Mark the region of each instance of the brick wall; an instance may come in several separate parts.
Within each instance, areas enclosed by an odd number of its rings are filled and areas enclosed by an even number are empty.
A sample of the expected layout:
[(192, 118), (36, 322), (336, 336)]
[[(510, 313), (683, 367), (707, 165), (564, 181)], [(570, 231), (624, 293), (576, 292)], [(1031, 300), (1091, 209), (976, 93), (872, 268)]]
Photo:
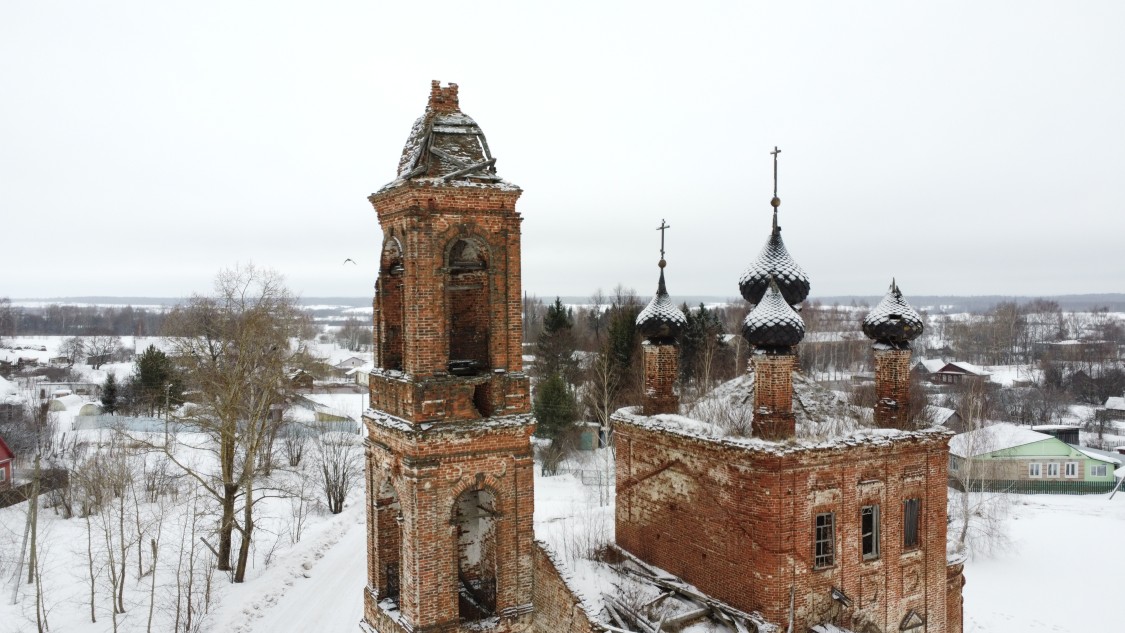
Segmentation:
[(537, 541), (533, 547), (535, 580), (533, 596), (535, 605), (534, 620), (535, 630), (547, 633), (597, 633), (604, 630), (592, 623), (580, 600), (568, 587), (558, 568), (549, 554)]
[[(368, 525), (401, 531), (400, 551), (385, 551), (396, 541), (377, 533), (369, 538), (369, 566), (400, 560), (400, 607), (404, 621), (416, 629), (453, 630), (459, 626), (458, 588), (459, 532), (456, 508), (458, 498), (470, 491), (488, 491), (496, 511), (491, 538), (495, 545), (496, 609), (506, 631), (527, 627), (532, 599), (533, 478), (530, 439), (534, 426), (529, 416), (496, 417), (487, 423), (438, 424), (425, 432), (387, 416), (365, 417), (368, 433), (369, 472), (368, 490), (395, 489), (401, 509), (401, 523), (376, 519)], [(369, 569), (369, 579), (378, 577), (382, 569)], [(368, 592), (368, 600), (377, 602), (376, 596)], [(381, 503), (376, 492), (375, 505)]]
[(792, 437), (795, 432), (795, 419), (792, 409), (793, 388), (792, 383), (792, 373), (797, 367), (797, 356), (791, 353), (779, 354), (768, 354), (757, 351), (751, 360), (755, 375), (754, 415), (752, 425), (753, 436), (769, 439), (781, 439)]
[[(520, 217), (514, 206), (521, 192), (517, 189), (439, 185), (407, 181), (402, 186), (370, 196), (387, 240), (393, 240), (402, 247), (402, 272), (392, 275), (389, 268), (380, 271), (380, 284), (376, 299), (377, 358), (385, 369), (398, 369), (419, 378), (446, 373), (452, 346), (470, 345), (472, 357), (480, 357), (485, 367), (517, 372), (522, 370), (521, 325)], [(458, 271), (449, 265), (450, 251), (459, 240), (470, 240), (479, 245), (486, 269), (473, 272)], [(464, 336), (453, 342), (451, 332), (457, 327)], [(394, 362), (400, 352), (402, 359), (399, 367)], [(467, 351), (457, 347), (457, 355)]]
[(679, 399), (675, 391), (675, 384), (678, 377), (678, 365), (679, 351), (678, 346), (671, 344), (656, 343), (645, 341), (642, 346), (643, 352), (644, 394), (642, 409), (644, 415), (652, 415), (668, 413), (679, 413)]
[(875, 426), (882, 428), (906, 429), (909, 422), (911, 349), (874, 349), (876, 395), (877, 399), (874, 411)]
[[(794, 615), (798, 630), (826, 621), (857, 630), (895, 631), (911, 609), (925, 618), (928, 633), (946, 632), (947, 584), (945, 549), (947, 434), (934, 432), (904, 434), (892, 440), (876, 436), (847, 445), (800, 448), (789, 445), (736, 444), (657, 428), (638, 417), (615, 417), (617, 450), (617, 543), (634, 554), (690, 581), (702, 590), (745, 611), (758, 611), (771, 621), (784, 624), (789, 619), (790, 587), (794, 590)], [(834, 563), (825, 569), (814, 569), (815, 515), (832, 512), (835, 526)], [(879, 505), (881, 530), (879, 558), (864, 561), (861, 548), (861, 507)], [(920, 547), (907, 549), (903, 545), (903, 500), (921, 499)], [(847, 608), (829, 596), (835, 586), (853, 601)]]

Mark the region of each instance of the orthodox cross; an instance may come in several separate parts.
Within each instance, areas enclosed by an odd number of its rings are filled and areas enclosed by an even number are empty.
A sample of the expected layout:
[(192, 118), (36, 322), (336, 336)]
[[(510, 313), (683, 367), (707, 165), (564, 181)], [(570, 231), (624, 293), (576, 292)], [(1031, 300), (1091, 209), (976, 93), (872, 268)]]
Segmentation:
[(782, 151), (775, 146), (775, 150), (770, 153), (773, 155), (773, 166), (774, 188), (773, 192), (774, 198), (777, 198), (777, 165), (778, 155)]
[(662, 225), (655, 230), (661, 231), (661, 245), (660, 252), (661, 260), (665, 259), (664, 258), (665, 252), (665, 233), (666, 229), (670, 228), (670, 225), (667, 225), (664, 219), (662, 219)]

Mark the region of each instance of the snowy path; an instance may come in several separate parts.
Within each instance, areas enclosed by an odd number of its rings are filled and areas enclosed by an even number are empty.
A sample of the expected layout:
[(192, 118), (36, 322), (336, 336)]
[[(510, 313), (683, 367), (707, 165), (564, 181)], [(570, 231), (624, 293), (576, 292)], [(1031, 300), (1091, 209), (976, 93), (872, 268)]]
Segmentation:
[(264, 633), (322, 631), (358, 631), (358, 624), (362, 616), (362, 589), (365, 584), (365, 524), (352, 522), (351, 528), (309, 571), (310, 578), (299, 578), (278, 603), (272, 606), (262, 618), (254, 623), (250, 631)]
[(333, 518), (324, 531), (301, 541), (298, 548), (261, 577), (245, 585), (246, 592), (224, 597), (224, 604), (211, 630), (235, 633), (281, 633), (357, 631), (362, 613), (362, 589), (365, 584), (366, 547), (365, 542), (366, 527), (357, 506), (351, 506), (343, 515)]

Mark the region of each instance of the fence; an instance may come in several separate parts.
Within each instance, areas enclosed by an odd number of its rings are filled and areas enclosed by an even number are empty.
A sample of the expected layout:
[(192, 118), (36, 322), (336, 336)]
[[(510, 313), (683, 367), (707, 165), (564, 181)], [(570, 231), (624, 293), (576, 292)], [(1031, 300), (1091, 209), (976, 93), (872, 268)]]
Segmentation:
[(1070, 495), (1101, 494), (1111, 492), (1117, 481), (1094, 482), (1062, 480), (977, 480), (969, 482), (967, 486), (961, 481), (952, 478), (948, 481), (950, 487), (960, 491), (966, 488), (972, 492), (1001, 492), (1017, 494), (1051, 494)]
[[(32, 492), (33, 482), (25, 481), (8, 489), (0, 490), (0, 509), (28, 500)], [(40, 473), (40, 496), (53, 490), (66, 486), (68, 482), (68, 472), (61, 469), (42, 469)]]

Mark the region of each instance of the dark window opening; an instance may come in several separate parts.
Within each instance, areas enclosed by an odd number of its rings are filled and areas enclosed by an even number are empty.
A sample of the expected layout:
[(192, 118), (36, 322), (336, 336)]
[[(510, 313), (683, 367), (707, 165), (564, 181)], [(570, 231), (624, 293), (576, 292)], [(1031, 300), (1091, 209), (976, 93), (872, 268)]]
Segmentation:
[(490, 283), (485, 249), (474, 240), (464, 239), (457, 241), (449, 251), (447, 266), (448, 273), (446, 281), (449, 339), (448, 369), (453, 375), (467, 376), (484, 374), (490, 370), (489, 354), (490, 322)]
[(871, 505), (861, 507), (861, 545), (862, 555), (864, 560), (874, 560), (879, 558), (879, 505)]
[(401, 506), (393, 486), (385, 481), (382, 485), (375, 500), (375, 519), (377, 523), (375, 551), (378, 558), (375, 566), (376, 576), (372, 581), (380, 599), (388, 598), (397, 602), (400, 592), (400, 581), (402, 538), (402, 517)]
[(920, 543), (920, 516), (921, 499), (915, 498), (904, 500), (904, 517), (903, 544), (904, 548), (909, 549), (918, 547)]
[(834, 513), (818, 513), (815, 519), (815, 533), (814, 566), (817, 569), (834, 566)]

